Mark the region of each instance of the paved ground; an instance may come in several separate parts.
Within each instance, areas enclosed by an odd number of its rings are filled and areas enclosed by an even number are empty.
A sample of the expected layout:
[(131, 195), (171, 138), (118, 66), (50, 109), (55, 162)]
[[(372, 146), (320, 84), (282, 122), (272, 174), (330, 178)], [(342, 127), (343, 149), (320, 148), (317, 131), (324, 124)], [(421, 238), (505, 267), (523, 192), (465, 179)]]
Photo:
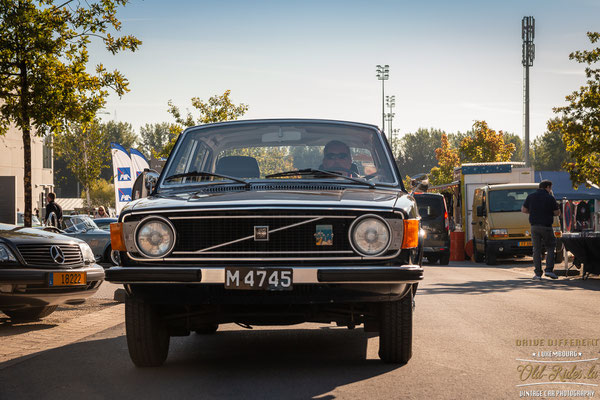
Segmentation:
[[(385, 365), (377, 358), (378, 338), (365, 335), (361, 328), (353, 330), (315, 324), (246, 330), (234, 325), (224, 325), (215, 335), (172, 338), (169, 357), (164, 367), (156, 369), (136, 369), (129, 361), (124, 333), (122, 305), (108, 305), (86, 317), (113, 326), (100, 332), (100, 326), (89, 326), (90, 337), (82, 338), (65, 331), (62, 324), (43, 329), (32, 326), (28, 332), (18, 331), (15, 327), (0, 325), (2, 349), (7, 341), (36, 332), (63, 332), (58, 337), (72, 337), (57, 345), (0, 363), (0, 399), (41, 398), (77, 399), (81, 398), (160, 399), (164, 398), (335, 399), (455, 399), (568, 398), (586, 394), (588, 398), (598, 398), (600, 379), (592, 373), (600, 370), (600, 321), (598, 310), (600, 299), (600, 279), (562, 278), (556, 281), (533, 281), (530, 259), (508, 265), (489, 267), (482, 264), (454, 263), (446, 267), (426, 265), (426, 278), (419, 289), (414, 324), (414, 356), (404, 367)], [(529, 368), (543, 365), (546, 360), (579, 362), (547, 364), (548, 370), (540, 377), (528, 375)], [(85, 317), (79, 316), (66, 323), (76, 327), (75, 320), (85, 323)], [(549, 372), (552, 368), (562, 368), (553, 378)], [(545, 359), (539, 351), (550, 351)]]

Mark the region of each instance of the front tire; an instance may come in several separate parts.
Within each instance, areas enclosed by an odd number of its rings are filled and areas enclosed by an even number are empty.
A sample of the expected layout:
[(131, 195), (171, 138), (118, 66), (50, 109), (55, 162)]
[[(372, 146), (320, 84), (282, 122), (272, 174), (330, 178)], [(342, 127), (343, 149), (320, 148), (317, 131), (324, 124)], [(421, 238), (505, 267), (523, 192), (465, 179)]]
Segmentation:
[(386, 302), (381, 305), (380, 322), (380, 334), (379, 356), (385, 363), (395, 363), (406, 364), (410, 359), (412, 355), (412, 326), (413, 304), (413, 295), (411, 290), (405, 297), (398, 301), (390, 302)]
[(497, 256), (495, 250), (491, 248), (492, 247), (486, 245), (485, 248), (485, 260), (487, 265), (496, 265), (497, 260)]
[(126, 334), (130, 358), (137, 367), (156, 367), (162, 365), (166, 359), (168, 354), (170, 337), (165, 324), (155, 310), (154, 306), (142, 300), (128, 296), (126, 300), (125, 312), (126, 322)]
[(51, 306), (31, 307), (23, 309), (15, 310), (3, 310), (4, 313), (10, 317), (13, 322), (26, 322), (35, 321), (47, 316), (54, 312), (58, 307), (56, 304)]

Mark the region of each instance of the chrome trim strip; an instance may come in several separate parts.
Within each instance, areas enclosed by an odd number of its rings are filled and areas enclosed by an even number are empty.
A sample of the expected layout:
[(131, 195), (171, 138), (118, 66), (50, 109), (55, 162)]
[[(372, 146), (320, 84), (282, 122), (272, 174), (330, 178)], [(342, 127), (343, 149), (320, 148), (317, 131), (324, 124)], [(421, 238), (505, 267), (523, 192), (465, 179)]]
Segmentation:
[[(232, 241), (224, 243), (207, 248), (195, 251), (196, 252), (190, 252), (190, 254), (198, 254), (217, 248), (229, 245), (235, 243), (247, 240), (254, 238), (254, 233), (253, 235), (242, 238)], [(298, 226), (313, 222), (314, 222), (323, 218), (321, 217), (316, 218), (309, 220), (303, 221), (298, 223), (282, 227), (269, 231), (269, 234), (273, 233)]]
[(159, 213), (164, 214), (186, 212), (191, 212), (232, 211), (261, 210), (312, 210), (316, 209), (326, 211), (341, 211), (364, 212), (376, 212), (395, 213), (398, 211), (390, 208), (365, 208), (339, 207), (325, 207), (320, 205), (316, 205), (313, 207), (281, 206), (273, 207), (273, 205), (266, 205), (264, 206), (251, 206), (247, 207), (239, 206), (235, 207), (219, 208), (204, 207), (198, 208), (183, 208), (179, 209), (165, 208), (155, 208), (148, 210), (137, 210), (133, 209), (131, 213), (125, 214), (122, 221), (123, 223), (128, 216), (152, 213)]
[(259, 261), (263, 262), (284, 261), (346, 261), (353, 260), (358, 261), (363, 260), (386, 260), (396, 258), (400, 253), (402, 249), (398, 249), (396, 252), (389, 256), (383, 257), (368, 257), (364, 256), (350, 257), (288, 257), (266, 258), (201, 258), (197, 257), (183, 258), (179, 258), (173, 257), (157, 259), (141, 258), (136, 257), (129, 252), (127, 253), (130, 259), (141, 262), (154, 262), (158, 261), (165, 262), (171, 262), (176, 261), (180, 262), (191, 261), (225, 261), (229, 262), (248, 261)]
[(316, 215), (271, 215), (273, 216), (265, 215), (252, 215), (230, 216), (222, 216), (217, 215), (213, 216), (200, 216), (178, 217), (166, 217), (171, 220), (188, 219), (228, 219), (257, 218), (338, 218), (340, 219), (345, 218), (349, 219), (352, 218), (356, 218), (357, 216)]
[[(340, 250), (338, 251), (276, 251), (236, 251), (235, 254), (278, 254), (282, 253), (297, 254), (340, 254), (355, 253), (350, 250)], [(214, 252), (204, 252), (201, 254), (232, 254), (235, 252), (225, 251), (218, 251)], [(175, 251), (171, 254), (195, 254), (197, 253), (191, 252)]]

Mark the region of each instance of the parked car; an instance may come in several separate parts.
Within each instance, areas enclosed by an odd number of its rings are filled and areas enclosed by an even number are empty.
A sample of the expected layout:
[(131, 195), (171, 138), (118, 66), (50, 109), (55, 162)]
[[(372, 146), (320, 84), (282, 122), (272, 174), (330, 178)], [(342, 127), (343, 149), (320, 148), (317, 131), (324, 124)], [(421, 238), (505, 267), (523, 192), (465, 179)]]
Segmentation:
[(449, 218), (445, 200), (443, 195), (435, 193), (415, 193), (414, 195), (419, 211), (421, 218), (421, 225), (425, 233), (423, 248), (424, 255), (430, 263), (435, 263), (439, 261), (440, 265), (448, 265), (450, 257)]
[(14, 225), (0, 224), (0, 310), (14, 321), (24, 321), (35, 320), (51, 314), (62, 303), (75, 304), (82, 302), (97, 291), (104, 278), (104, 269), (96, 264), (91, 248), (81, 240), (33, 228), (24, 228)]
[[(20, 212), (18, 212), (17, 215), (17, 226), (24, 226), (24, 213)], [(39, 219), (36, 215), (32, 215), (32, 225), (33, 227), (42, 226), (42, 224)]]
[(126, 332), (130, 356), (136, 366), (160, 366), (167, 357), (170, 336), (184, 336), (190, 333), (214, 333), (220, 324), (235, 322), (242, 325), (289, 325), (307, 322), (333, 323), (350, 328), (363, 324), (366, 332), (378, 332), (380, 337), (379, 357), (387, 363), (407, 363), (412, 354), (412, 317), (417, 284), (422, 280), (420, 228), (417, 208), (414, 199), (406, 193), (388, 143), (376, 126), (356, 123), (322, 120), (255, 120), (209, 124), (186, 129), (180, 136), (160, 176), (152, 171), (143, 171), (133, 188), (133, 198), (142, 197), (127, 204), (120, 213), (119, 224), (111, 224), (112, 246), (120, 251), (122, 266), (107, 270), (107, 281), (124, 284), (126, 291)]
[(98, 228), (109, 232), (110, 230), (110, 223), (117, 222), (118, 222), (118, 218), (96, 218), (92, 220), (97, 226)]
[[(489, 265), (495, 265), (498, 257), (506, 257), (518, 255), (532, 255), (531, 227), (529, 222), (528, 215), (521, 212), (521, 208), (528, 195), (538, 189), (538, 183), (523, 183), (519, 184), (504, 184), (486, 185), (475, 190), (474, 194), (472, 215), (473, 243), (474, 258), (476, 262), (485, 262)], [(562, 242), (558, 241), (555, 251), (555, 263), (563, 262), (563, 247)], [(562, 236), (559, 219), (555, 216), (553, 227), (556, 238)]]
[(96, 262), (106, 264), (115, 265), (119, 265), (119, 255), (117, 251), (112, 251), (110, 237), (110, 233), (104, 230), (98, 228), (93, 219), (86, 215), (64, 215), (60, 224), (60, 229), (49, 227), (46, 228), (68, 236), (77, 238), (83, 240), (90, 245), (95, 256)]

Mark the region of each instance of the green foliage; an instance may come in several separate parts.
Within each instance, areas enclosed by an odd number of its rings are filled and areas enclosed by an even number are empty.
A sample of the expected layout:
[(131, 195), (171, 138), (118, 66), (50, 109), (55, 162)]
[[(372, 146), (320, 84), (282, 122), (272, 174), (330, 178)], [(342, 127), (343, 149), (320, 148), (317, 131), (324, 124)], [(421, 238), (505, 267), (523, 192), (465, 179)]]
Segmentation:
[(295, 146), (290, 150), (290, 154), (293, 160), (293, 168), (296, 169), (314, 168), (320, 165), (323, 159), (323, 151), (321, 147), (317, 146)]
[(441, 130), (435, 129), (426, 129), (420, 128), (414, 133), (408, 133), (399, 139), (400, 154), (396, 158), (399, 169), (402, 174), (407, 174), (410, 176), (428, 171), (437, 164), (435, 150), (440, 144), (442, 136), (445, 133)]
[(260, 169), (261, 177), (274, 173), (291, 170), (294, 163), (293, 158), (289, 154), (288, 147), (283, 146), (281, 147), (262, 147), (238, 149), (226, 151), (221, 154), (220, 157), (229, 156), (248, 156), (256, 159)]
[(515, 145), (512, 143), (505, 143), (502, 131), (497, 132), (489, 128), (485, 121), (475, 121), (473, 128), (473, 134), (466, 137), (462, 140), (459, 149), (462, 163), (471, 162), (475, 163), (480, 162), (490, 162), (509, 161), (515, 150)]
[(106, 144), (108, 149), (110, 149), (110, 142), (114, 142), (121, 145), (128, 150), (135, 147), (139, 139), (132, 126), (130, 123), (124, 122), (108, 121), (108, 122), (101, 124), (101, 129), (105, 131), (107, 143)]
[(114, 185), (108, 181), (103, 179), (96, 179), (91, 185), (89, 192), (89, 196), (90, 198), (89, 203), (87, 202), (86, 193), (82, 191), (81, 197), (84, 198), (84, 206), (87, 208), (96, 208), (100, 206), (115, 208), (115, 192)]
[[(600, 59), (600, 46), (590, 50), (576, 51), (570, 54), (569, 58), (583, 64), (587, 64), (585, 70), (586, 84), (566, 97), (568, 105), (554, 109), (555, 113), (560, 114), (560, 118), (549, 121), (548, 126), (549, 131), (559, 131), (562, 135), (562, 139), (571, 158), (564, 165), (565, 169), (569, 172), (574, 185), (591, 182), (596, 184), (600, 183), (600, 68), (594, 68)], [(588, 32), (587, 35), (592, 45), (600, 40), (600, 32)]]
[(229, 96), (231, 91), (227, 90), (224, 94), (210, 97), (207, 103), (196, 97), (191, 98), (193, 107), (198, 110), (199, 115), (195, 121), (192, 114), (188, 111), (186, 116), (182, 116), (180, 109), (173, 104), (171, 100), (168, 101), (169, 111), (175, 119), (177, 125), (171, 126), (170, 133), (173, 137), (158, 155), (162, 157), (167, 157), (173, 148), (179, 134), (187, 127), (204, 124), (211, 123), (235, 120), (244, 115), (248, 109), (247, 105), (242, 103), (235, 105), (231, 100)]
[(158, 158), (158, 155), (163, 152), (164, 147), (170, 142), (175, 139), (176, 135), (172, 130), (173, 124), (162, 122), (164, 123), (150, 124), (146, 124), (140, 128), (140, 137), (141, 151), (146, 155), (148, 159), (153, 156)]
[(524, 162), (524, 145), (523, 141), (519, 135), (512, 133), (504, 132), (504, 142), (507, 144), (514, 144), (515, 148), (510, 158), (510, 161)]
[(452, 148), (446, 134), (443, 134), (441, 138), (441, 147), (435, 150), (436, 157), (438, 162), (438, 166), (432, 168), (430, 172), (430, 184), (434, 186), (452, 182), (453, 180), (453, 174), (454, 168), (460, 166), (460, 159), (457, 150)]
[[(532, 164), (536, 171), (561, 171), (565, 161), (570, 160), (560, 130), (554, 130), (548, 129), (545, 133), (534, 140), (532, 144), (533, 151)], [(559, 122), (555, 119), (548, 122), (548, 126), (551, 126)]]
[(70, 123), (64, 127), (63, 133), (54, 137), (54, 148), (57, 155), (66, 161), (68, 168), (76, 177), (83, 186), (89, 201), (89, 196), (90, 190), (100, 174), (101, 170), (108, 166), (110, 152), (108, 152), (105, 146), (107, 133), (101, 126), (97, 120), (92, 123), (83, 124)]
[(43, 136), (49, 132), (56, 133), (68, 128), (70, 122), (89, 124), (93, 121), (97, 111), (102, 108), (111, 88), (121, 97), (128, 89), (128, 81), (118, 70), (108, 71), (104, 65), (98, 64), (93, 73), (88, 72), (88, 46), (92, 38), (102, 40), (107, 50), (113, 54), (123, 50), (136, 50), (141, 42), (132, 35), (114, 36), (110, 31), (119, 31), (122, 25), (116, 16), (117, 6), (127, 4), (128, 0), (105, 0), (84, 2), (68, 0), (55, 2), (51, 0), (0, 0), (0, 107), (0, 134), (4, 134), (12, 123), (23, 132), (24, 170), (25, 226), (31, 226), (31, 134)]

